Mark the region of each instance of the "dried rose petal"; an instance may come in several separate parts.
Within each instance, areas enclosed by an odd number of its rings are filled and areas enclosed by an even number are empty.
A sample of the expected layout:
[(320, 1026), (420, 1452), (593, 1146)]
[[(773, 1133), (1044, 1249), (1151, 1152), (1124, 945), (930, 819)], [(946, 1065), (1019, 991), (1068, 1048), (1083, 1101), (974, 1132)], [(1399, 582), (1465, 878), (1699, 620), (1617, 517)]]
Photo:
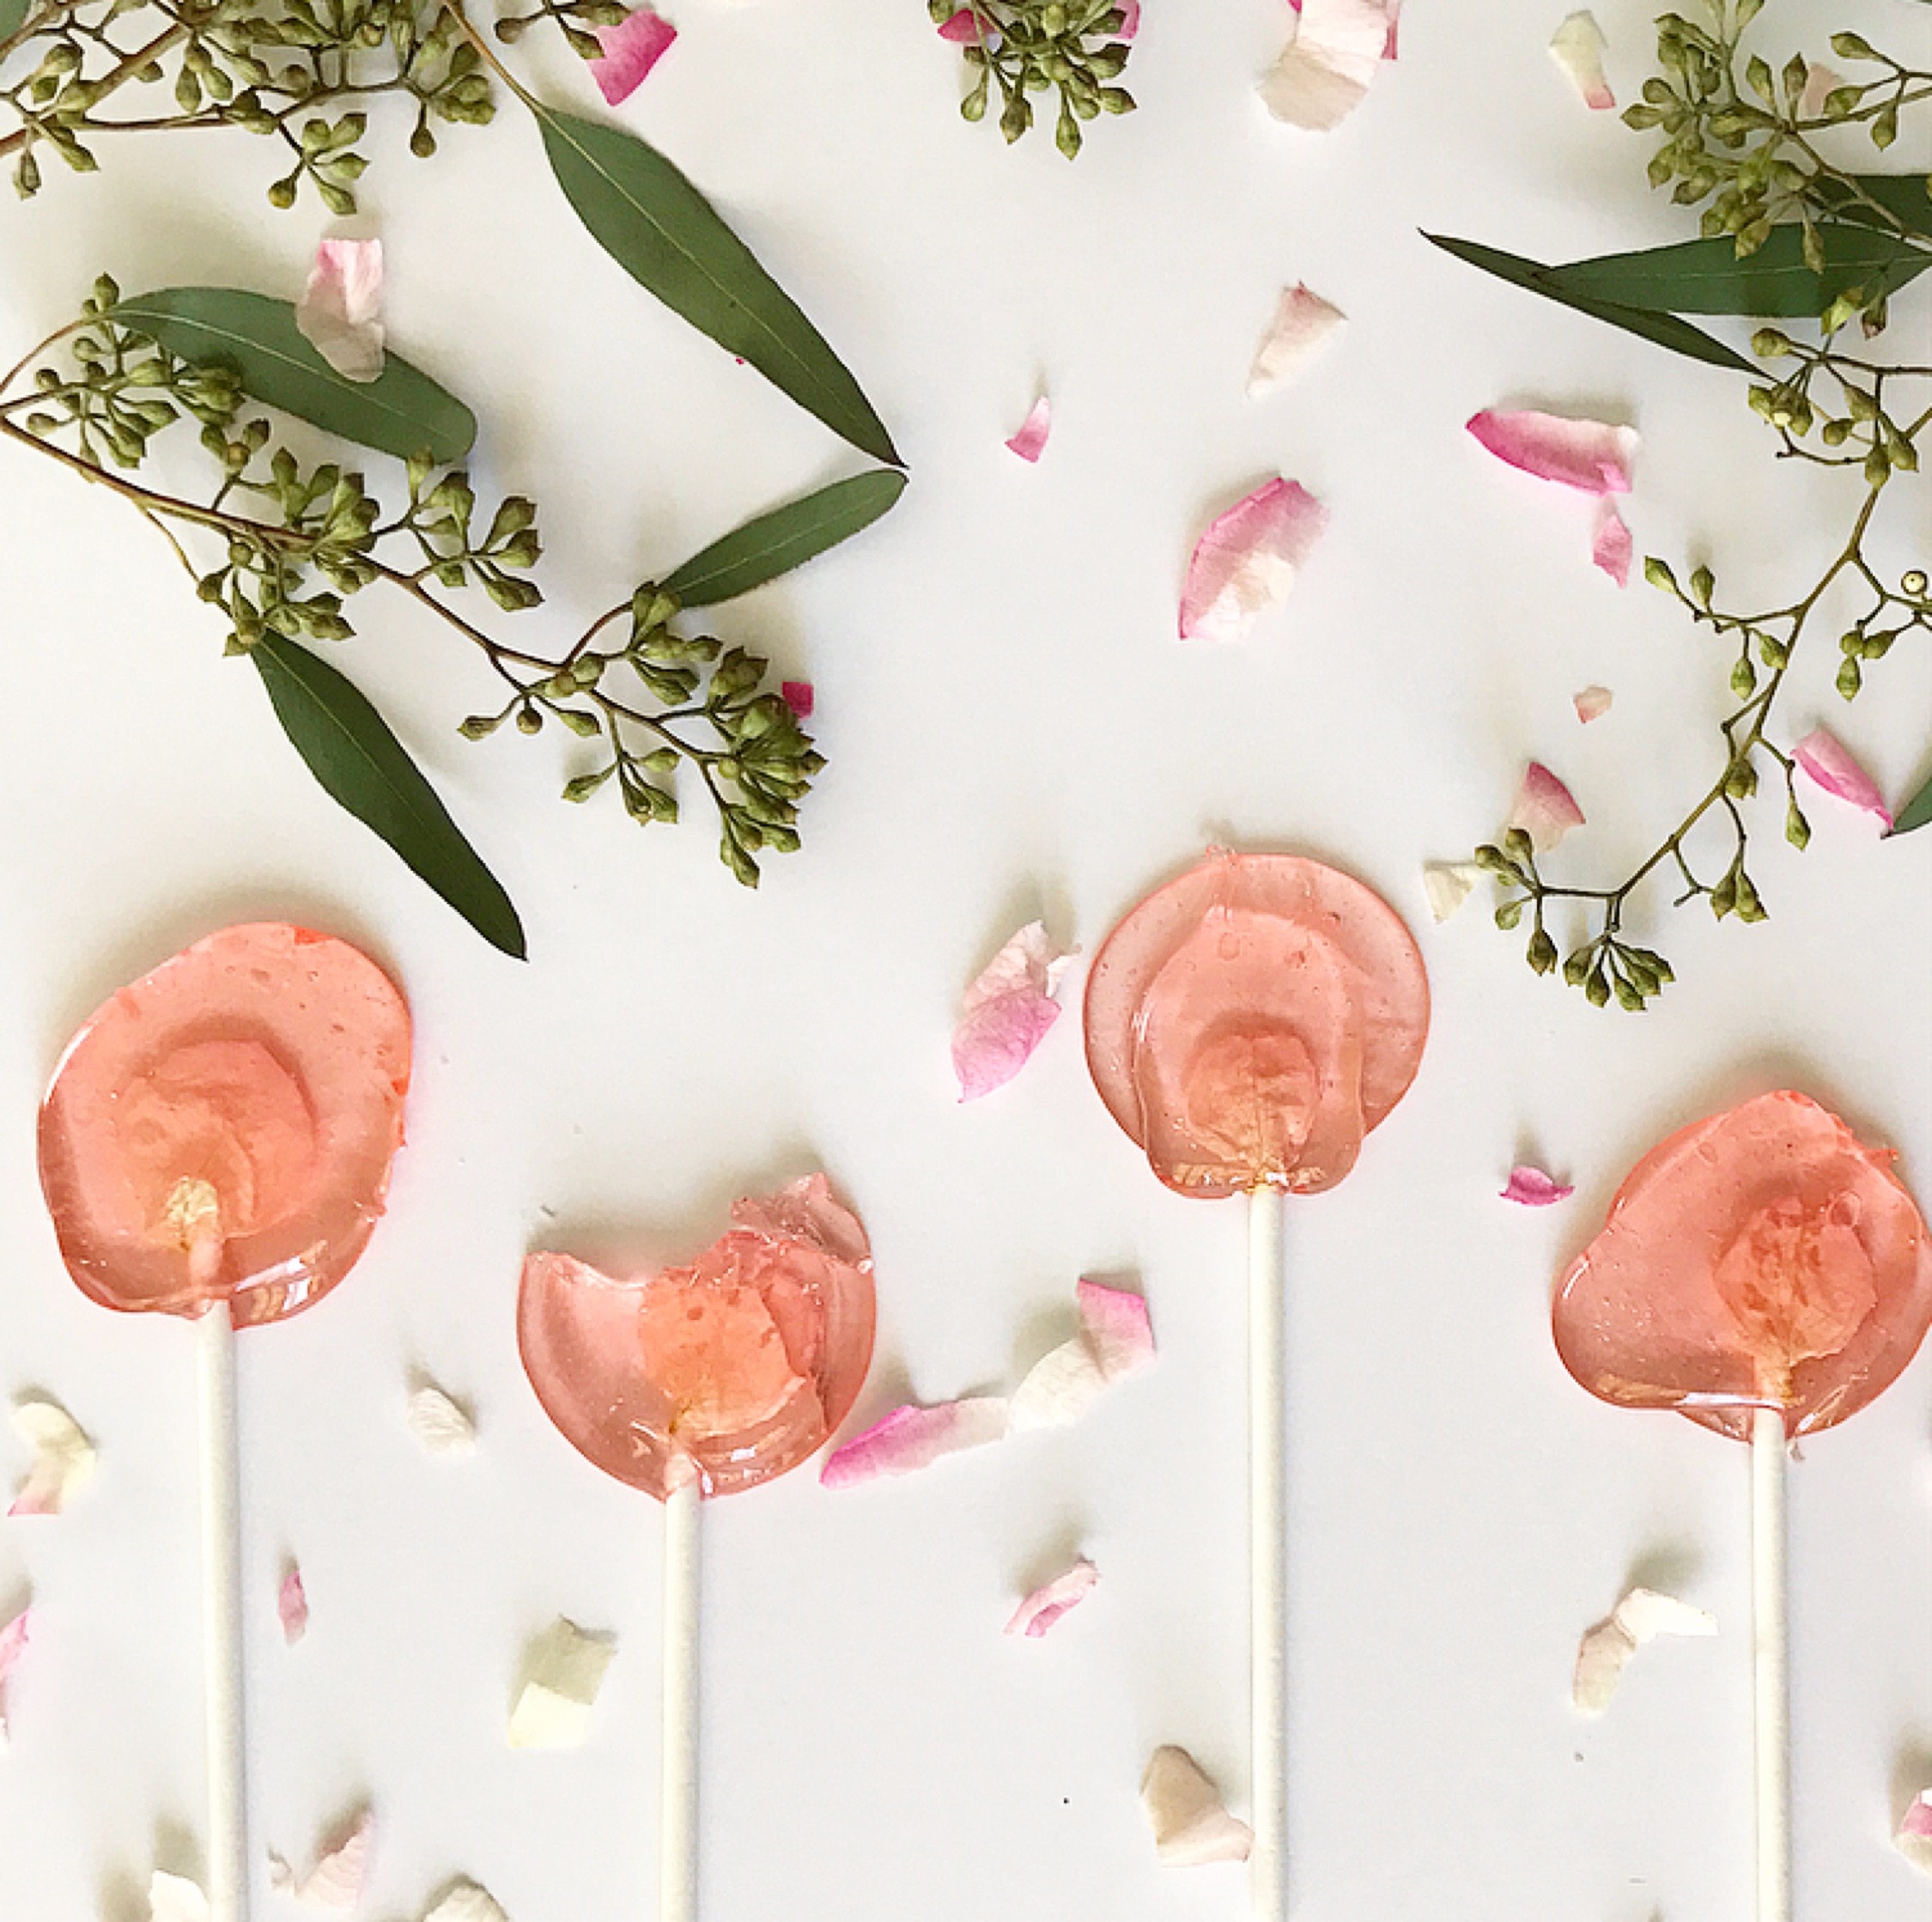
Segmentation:
[(1020, 429), (1004, 443), (1008, 450), (1027, 463), (1037, 463), (1048, 441), (1052, 425), (1052, 410), (1049, 397), (1042, 394), (1034, 403)]
[(1249, 398), (1257, 398), (1284, 385), (1304, 366), (1346, 320), (1341, 310), (1300, 283), (1282, 291), (1268, 329), (1257, 345), (1246, 389)]
[(1582, 690), (1573, 696), (1573, 703), (1579, 722), (1587, 725), (1607, 713), (1613, 705), (1613, 695), (1610, 689), (1595, 684)]
[(1143, 1296), (1082, 1278), (1076, 1290), (1082, 1329), (1077, 1336), (1050, 1351), (1028, 1372), (1011, 1401), (1009, 1419), (1015, 1432), (1071, 1425), (1084, 1415), (1109, 1387), (1147, 1369), (1157, 1357), (1148, 1308)]
[(1573, 828), (1584, 824), (1585, 817), (1565, 785), (1540, 763), (1529, 763), (1506, 825), (1528, 832), (1536, 853), (1544, 853), (1554, 848)]
[(485, 1889), (465, 1879), (447, 1889), (425, 1913), (422, 1922), (510, 1922), (507, 1913)]
[(1600, 504), (1593, 538), (1592, 563), (1619, 587), (1627, 587), (1633, 557), (1633, 544), (1630, 530), (1609, 499), (1606, 498)]
[(1568, 418), (1534, 411), (1485, 411), (1471, 417), (1467, 430), (1487, 449), (1510, 465), (1534, 476), (1596, 496), (1627, 493), (1631, 489), (1630, 467), (1638, 444), (1635, 430), (1593, 420)]
[(979, 21), (970, 7), (962, 7), (939, 25), (938, 33), (942, 39), (955, 44), (975, 45), (979, 43), (981, 34)]
[(1157, 1858), (1163, 1866), (1194, 1866), (1214, 1862), (1246, 1860), (1252, 1849), (1252, 1829), (1228, 1813), (1213, 1785), (1187, 1751), (1171, 1744), (1157, 1749), (1145, 1773), (1140, 1791), (1142, 1808), (1154, 1838)]
[(197, 1884), (189, 1879), (155, 1870), (151, 1877), (149, 1894), (150, 1907), (149, 1922), (210, 1922), (210, 1908), (207, 1896)]
[(815, 705), (815, 690), (812, 682), (801, 680), (787, 680), (781, 684), (781, 696), (795, 717), (802, 721), (811, 717)]
[(1600, 26), (1590, 11), (1583, 10), (1571, 15), (1561, 22), (1549, 43), (1549, 52), (1587, 106), (1598, 112), (1613, 109), (1617, 102), (1604, 74), (1602, 58), (1607, 45)]
[(1540, 1207), (1554, 1205), (1574, 1194), (1574, 1185), (1558, 1183), (1544, 1171), (1529, 1165), (1520, 1165), (1513, 1169), (1505, 1189), (1500, 1192), (1499, 1197), (1524, 1207)]
[(432, 1382), (421, 1382), (410, 1396), (406, 1411), (407, 1426), (427, 1454), (445, 1458), (466, 1458), (476, 1452), (476, 1429), (470, 1410)]
[(823, 1487), (844, 1488), (884, 1476), (897, 1476), (915, 1472), (949, 1455), (1002, 1440), (1009, 1432), (1008, 1402), (1001, 1397), (972, 1397), (929, 1407), (907, 1406), (894, 1410), (872, 1426), (833, 1452), (820, 1474)]
[(380, 240), (323, 240), (295, 311), (297, 326), (331, 367), (349, 380), (371, 383), (380, 376), (385, 365), (385, 331), (382, 319), (383, 255)]
[(1298, 484), (1278, 478), (1265, 484), (1212, 523), (1194, 550), (1179, 611), (1180, 638), (1231, 642), (1242, 637), (1258, 614), (1282, 602), (1327, 523), (1327, 510)]
[(277, 1612), (286, 1645), (293, 1646), (301, 1640), (307, 1631), (309, 1612), (305, 1585), (298, 1566), (292, 1562), (287, 1566), (277, 1591)]
[(587, 64), (606, 103), (614, 106), (622, 103), (636, 89), (677, 39), (677, 29), (647, 6), (642, 4), (614, 26), (598, 27), (593, 30), (605, 52)]
[(24, 1395), (15, 1402), (12, 1420), (15, 1431), (33, 1451), (33, 1463), (7, 1513), (16, 1518), (59, 1515), (94, 1477), (97, 1458), (91, 1439), (60, 1404), (43, 1396)]
[(335, 1831), (323, 1845), (308, 1875), (297, 1878), (283, 1859), (270, 1856), (270, 1886), (290, 1895), (297, 1904), (316, 1913), (351, 1915), (361, 1905), (374, 1844), (373, 1812), (365, 1806)]
[(1843, 76), (1822, 62), (1807, 59), (1805, 84), (1798, 106), (1798, 116), (1803, 119), (1814, 119), (1823, 115), (1827, 95), (1845, 83)]
[(982, 1097), (1014, 1079), (1059, 1017), (1060, 1008), (1054, 996), (1075, 951), (1057, 948), (1040, 921), (1033, 921), (1015, 932), (965, 992), (951, 1047), (962, 1102)]
[(1623, 1596), (1610, 1616), (1595, 1625), (1582, 1637), (1572, 1684), (1572, 1703), (1578, 1712), (1591, 1716), (1601, 1715), (1608, 1706), (1628, 1662), (1637, 1648), (1660, 1635), (1704, 1637), (1717, 1633), (1716, 1618), (1674, 1598), (1644, 1588), (1635, 1588)]
[(1932, 1789), (1921, 1791), (1908, 1808), (1894, 1839), (1894, 1846), (1915, 1867), (1932, 1876)]
[(1485, 871), (1473, 861), (1450, 863), (1437, 862), (1425, 863), (1422, 873), (1424, 888), (1433, 920), (1439, 925), (1454, 917), (1463, 907)]
[(590, 1715), (617, 1647), (614, 1637), (587, 1633), (561, 1615), (527, 1645), (518, 1690), (506, 1730), (508, 1745), (514, 1749), (563, 1749), (580, 1745), (587, 1730)]
[(1069, 1568), (1027, 1596), (1006, 1624), (1004, 1633), (1033, 1639), (1042, 1637), (1091, 1593), (1100, 1579), (1098, 1569), (1084, 1557), (1077, 1560)]
[(9, 1692), (11, 1677), (28, 1645), (31, 1633), (31, 1609), (23, 1609), (0, 1627), (0, 1750), (5, 1748), (9, 1735)]
[(1893, 824), (1893, 815), (1874, 781), (1851, 754), (1827, 729), (1817, 728), (1794, 745), (1793, 757), (1801, 771), (1826, 792), (1878, 818), (1888, 831)]
[(1306, 131), (1326, 131), (1334, 128), (1359, 104), (1391, 46), (1394, 9), (1383, 0), (1301, 0), (1297, 33), (1263, 82), (1260, 90), (1264, 102), (1276, 119)]

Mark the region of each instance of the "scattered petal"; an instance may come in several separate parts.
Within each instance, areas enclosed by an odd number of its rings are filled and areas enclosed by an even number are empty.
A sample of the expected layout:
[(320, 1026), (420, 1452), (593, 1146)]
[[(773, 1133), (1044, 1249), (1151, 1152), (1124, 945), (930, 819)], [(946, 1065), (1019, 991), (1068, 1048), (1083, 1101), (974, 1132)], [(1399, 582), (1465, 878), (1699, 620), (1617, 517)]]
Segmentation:
[(1619, 1685), (1624, 1668), (1637, 1648), (1658, 1635), (1709, 1636), (1717, 1633), (1715, 1618), (1672, 1597), (1639, 1587), (1626, 1593), (1609, 1616), (1587, 1630), (1580, 1644), (1572, 1686), (1572, 1704), (1580, 1714), (1599, 1716), (1606, 1711)]
[(287, 1566), (278, 1590), (277, 1611), (286, 1645), (291, 1647), (301, 1640), (307, 1631), (309, 1612), (305, 1587), (299, 1566), (291, 1561)]
[(999, 1397), (971, 1397), (930, 1407), (906, 1406), (894, 1410), (872, 1427), (839, 1448), (827, 1460), (820, 1475), (823, 1486), (840, 1489), (881, 1477), (907, 1475), (923, 1469), (946, 1456), (1004, 1439), (1010, 1427), (1007, 1402)]
[(43, 1396), (24, 1395), (15, 1401), (12, 1420), (15, 1431), (33, 1451), (33, 1463), (8, 1511), (14, 1517), (57, 1516), (85, 1488), (95, 1471), (96, 1454), (90, 1438), (60, 1403)]
[(1619, 587), (1627, 587), (1633, 556), (1633, 544), (1631, 532), (1613, 502), (1607, 497), (1600, 504), (1593, 538), (1592, 559), (1595, 565), (1613, 580)]
[(1907, 1809), (1894, 1840), (1895, 1846), (1915, 1867), (1932, 1876), (1932, 1789), (1922, 1791)]
[(815, 707), (815, 690), (813, 682), (801, 680), (788, 680), (781, 683), (781, 696), (797, 719), (803, 721), (811, 717)]
[(1513, 1169), (1505, 1189), (1500, 1192), (1501, 1198), (1525, 1207), (1541, 1207), (1555, 1205), (1575, 1193), (1573, 1184), (1559, 1183), (1544, 1171), (1529, 1165), (1520, 1165)]
[(1274, 118), (1307, 131), (1325, 131), (1334, 129), (1359, 104), (1391, 46), (1394, 9), (1383, 0), (1300, 0), (1297, 34), (1261, 85), (1261, 98)]
[(1824, 63), (1807, 60), (1806, 64), (1806, 83), (1800, 100), (1798, 115), (1801, 119), (1814, 119), (1823, 115), (1826, 100), (1829, 94), (1844, 83), (1843, 76)]
[(410, 1394), (407, 1407), (407, 1424), (411, 1433), (427, 1453), (438, 1457), (464, 1458), (475, 1454), (477, 1433), (470, 1409), (433, 1383), (422, 1382)]
[(1613, 109), (1617, 102), (1604, 74), (1602, 60), (1607, 43), (1593, 13), (1584, 9), (1571, 15), (1561, 22), (1549, 44), (1549, 51), (1588, 107), (1597, 112)]
[(1086, 1414), (1109, 1386), (1146, 1369), (1155, 1359), (1155, 1347), (1145, 1298), (1084, 1279), (1078, 1285), (1077, 1296), (1082, 1326), (1078, 1335), (1052, 1350), (1027, 1373), (1009, 1405), (1012, 1426), (1016, 1432), (1071, 1425)]
[(560, 1749), (578, 1746), (584, 1738), (593, 1704), (617, 1648), (614, 1638), (586, 1633), (561, 1615), (527, 1645), (519, 1692), (508, 1720), (507, 1742), (513, 1749)]
[(1586, 818), (1565, 785), (1540, 763), (1530, 763), (1506, 825), (1528, 831), (1535, 851), (1541, 854), (1554, 848), (1572, 829), (1583, 824)]
[(155, 1870), (151, 1877), (149, 1890), (150, 1913), (149, 1922), (210, 1922), (210, 1910), (208, 1899), (199, 1886), (189, 1879)]
[(9, 1733), (9, 1688), (11, 1676), (29, 1644), (31, 1609), (24, 1609), (0, 1627), (0, 1750), (5, 1749)]
[(1608, 712), (1613, 702), (1613, 690), (1601, 685), (1591, 684), (1573, 696), (1573, 703), (1579, 722), (1587, 725)]
[(314, 1912), (341, 1915), (353, 1914), (361, 1904), (373, 1847), (374, 1825), (372, 1810), (365, 1806), (332, 1833), (324, 1844), (309, 1874), (298, 1879), (281, 1857), (270, 1855), (270, 1886), (290, 1895), (298, 1904)]
[(1278, 478), (1268, 482), (1213, 521), (1198, 542), (1190, 562), (1178, 620), (1180, 638), (1224, 642), (1240, 640), (1258, 614), (1282, 602), (1328, 520), (1326, 508), (1298, 484)]
[(1271, 325), (1257, 346), (1246, 390), (1249, 398), (1257, 398), (1286, 383), (1346, 319), (1340, 309), (1300, 283), (1281, 292)]
[(1141, 1294), (1084, 1278), (1077, 1283), (1076, 1299), (1082, 1325), (1082, 1338), (1092, 1351), (1104, 1380), (1110, 1384), (1128, 1378), (1152, 1365), (1157, 1353), (1147, 1303)]
[(1140, 23), (1140, 0), (1117, 0), (1118, 9), (1122, 15), (1122, 21), (1117, 31), (1117, 39), (1124, 40), (1132, 40), (1137, 36)]
[(382, 319), (383, 256), (380, 240), (322, 240), (296, 311), (297, 326), (331, 368), (350, 380), (370, 383), (380, 376), (385, 364), (385, 331)]
[(1157, 1860), (1164, 1866), (1190, 1866), (1216, 1862), (1246, 1860), (1254, 1840), (1249, 1828), (1228, 1813), (1212, 1782), (1184, 1749), (1166, 1744), (1155, 1751), (1144, 1776), (1140, 1791), (1143, 1810), (1154, 1835)]
[(1055, 947), (1041, 921), (1033, 921), (1013, 934), (965, 991), (951, 1048), (962, 1102), (980, 1098), (1013, 1080), (1053, 1025), (1061, 1011), (1054, 995), (1074, 952)]
[(1028, 463), (1037, 463), (1049, 436), (1052, 416), (1050, 398), (1042, 393), (1034, 403), (1020, 429), (1004, 443), (1009, 451)]
[(1100, 1579), (1098, 1569), (1084, 1557), (1076, 1560), (1072, 1566), (1026, 1597), (1005, 1626), (1005, 1633), (1034, 1639), (1042, 1636), (1091, 1592)]
[(1474, 862), (1425, 862), (1422, 871), (1424, 888), (1433, 920), (1439, 925), (1454, 917), (1462, 908), (1485, 871)]
[(489, 1893), (477, 1883), (465, 1880), (457, 1882), (443, 1893), (430, 1909), (426, 1911), (422, 1922), (510, 1922), (506, 1913)]
[(1850, 753), (1827, 729), (1817, 728), (1794, 745), (1793, 758), (1811, 781), (1828, 793), (1877, 818), (1889, 831), (1894, 819), (1891, 811), (1874, 781)]
[(636, 8), (619, 23), (593, 29), (605, 52), (587, 64), (606, 102), (615, 106), (629, 98), (677, 39), (677, 29), (647, 5)]
[(1467, 429), (1488, 450), (1510, 465), (1534, 476), (1597, 496), (1626, 493), (1631, 490), (1630, 470), (1639, 441), (1633, 429), (1587, 419), (1572, 419), (1534, 411), (1486, 411), (1472, 417)]
[(981, 38), (978, 20), (970, 7), (962, 7), (939, 25), (938, 32), (942, 39), (955, 44), (977, 45)]

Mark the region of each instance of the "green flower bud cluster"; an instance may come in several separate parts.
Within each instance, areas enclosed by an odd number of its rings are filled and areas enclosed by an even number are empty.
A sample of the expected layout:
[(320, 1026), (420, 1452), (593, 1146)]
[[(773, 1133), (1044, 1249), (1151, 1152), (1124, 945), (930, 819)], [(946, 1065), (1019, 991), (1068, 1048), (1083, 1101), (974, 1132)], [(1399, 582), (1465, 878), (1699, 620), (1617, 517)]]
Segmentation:
[(1129, 91), (1115, 84), (1131, 52), (1131, 42), (1121, 37), (1126, 15), (1109, 0), (928, 0), (930, 17), (942, 26), (961, 11), (970, 15), (976, 33), (962, 49), (972, 83), (960, 106), (963, 116), (973, 123), (986, 118), (996, 88), (1000, 104), (997, 121), (1007, 143), (1017, 141), (1035, 125), (1034, 95), (1057, 92), (1056, 146), (1067, 159), (1076, 158), (1084, 143), (1083, 125), (1105, 114), (1129, 113), (1136, 105)]
[(555, 24), (571, 49), (587, 62), (602, 58), (605, 50), (593, 28), (620, 25), (632, 9), (619, 0), (541, 0), (541, 3), (528, 14), (504, 15), (496, 21), (494, 30), (496, 39), (507, 45), (520, 40), (531, 26), (547, 19)]

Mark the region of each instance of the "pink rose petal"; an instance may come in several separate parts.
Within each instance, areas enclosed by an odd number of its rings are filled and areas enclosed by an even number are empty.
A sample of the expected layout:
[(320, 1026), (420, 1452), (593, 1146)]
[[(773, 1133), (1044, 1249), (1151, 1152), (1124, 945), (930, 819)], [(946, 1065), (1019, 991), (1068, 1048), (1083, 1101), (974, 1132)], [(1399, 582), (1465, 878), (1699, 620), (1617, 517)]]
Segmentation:
[(1034, 1639), (1042, 1637), (1092, 1591), (1100, 1578), (1097, 1566), (1081, 1557), (1062, 1573), (1028, 1595), (1006, 1624), (1004, 1633)]
[(1010, 452), (1029, 463), (1036, 463), (1046, 445), (1051, 429), (1051, 404), (1048, 397), (1042, 395), (1036, 400), (1021, 428), (1004, 443)]
[(1394, 9), (1386, 0), (1301, 0), (1297, 33), (1260, 86), (1263, 102), (1277, 119), (1307, 131), (1327, 131), (1339, 125), (1360, 102), (1390, 49)]
[(1281, 386), (1302, 368), (1345, 319), (1342, 311), (1302, 284), (1282, 291), (1268, 330), (1257, 346), (1247, 386), (1249, 398), (1257, 398)]
[(1512, 1170), (1507, 1186), (1500, 1193), (1501, 1198), (1525, 1207), (1541, 1207), (1555, 1205), (1575, 1193), (1573, 1185), (1559, 1183), (1542, 1170), (1529, 1165), (1520, 1165)]
[(970, 45), (978, 44), (981, 35), (979, 22), (971, 8), (961, 8), (939, 26), (938, 31), (941, 38), (954, 44)]
[(1399, 28), (1400, 8), (1400, 0), (1388, 0), (1387, 10), (1388, 21), (1387, 34), (1382, 57), (1384, 62), (1394, 62), (1399, 58)]
[(1118, 40), (1129, 40), (1136, 37), (1139, 29), (1141, 11), (1140, 0), (1118, 0), (1117, 9), (1122, 15), (1122, 22), (1117, 32)]
[(1030, 1369), (1012, 1396), (1009, 1409), (1011, 1426), (1017, 1431), (1069, 1426), (1083, 1417), (1110, 1386), (1146, 1369), (1155, 1359), (1155, 1347), (1146, 1303), (1139, 1295), (1083, 1279), (1076, 1290), (1081, 1327), (1078, 1335), (1053, 1349)]
[(823, 1486), (843, 1489), (876, 1478), (912, 1474), (949, 1455), (988, 1445), (1004, 1438), (1009, 1429), (1007, 1402), (999, 1397), (973, 1397), (930, 1407), (906, 1406), (894, 1410), (871, 1428), (839, 1448), (827, 1460), (820, 1475)]
[(1830, 67), (1820, 62), (1807, 60), (1806, 65), (1806, 82), (1800, 100), (1798, 111), (1800, 119), (1813, 119), (1823, 115), (1826, 100), (1830, 93), (1844, 84), (1844, 77)]
[(349, 380), (365, 383), (378, 380), (385, 365), (385, 332), (381, 315), (384, 273), (382, 244), (379, 240), (322, 240), (295, 313), (297, 326), (330, 366)]
[(1285, 599), (1297, 575), (1327, 524), (1327, 510), (1297, 483), (1278, 478), (1264, 484), (1212, 522), (1194, 548), (1180, 607), (1178, 630), (1181, 638), (1230, 642), (1242, 638), (1258, 614)]
[(1611, 501), (1606, 497), (1600, 504), (1593, 540), (1592, 557), (1594, 564), (1621, 587), (1627, 587), (1633, 555), (1633, 545), (1630, 531)]
[(1793, 757), (1801, 770), (1825, 791), (1877, 818), (1889, 831), (1894, 818), (1876, 784), (1847, 749), (1827, 731), (1820, 727), (1794, 745)]
[(1157, 1356), (1147, 1302), (1142, 1295), (1083, 1278), (1077, 1284), (1077, 1300), (1084, 1338), (1093, 1353), (1103, 1380), (1110, 1384), (1130, 1378), (1151, 1366)]
[(1921, 1791), (1908, 1808), (1894, 1839), (1894, 1846), (1915, 1867), (1932, 1876), (1932, 1788)]
[(1564, 784), (1540, 763), (1530, 763), (1506, 825), (1527, 831), (1538, 854), (1554, 848), (1571, 829), (1583, 824), (1586, 818)]
[(297, 1904), (313, 1912), (340, 1915), (352, 1915), (361, 1905), (373, 1847), (373, 1812), (365, 1807), (334, 1832), (324, 1846), (308, 1875), (298, 1878), (281, 1858), (270, 1856), (270, 1886), (291, 1895)]
[(0, 1749), (4, 1749), (8, 1737), (9, 1690), (10, 1679), (28, 1645), (31, 1631), (31, 1609), (23, 1609), (10, 1620), (0, 1626)]
[(966, 990), (952, 1041), (952, 1059), (963, 1102), (981, 1097), (1011, 1080), (1031, 1055), (1061, 1012), (1054, 995), (1072, 955), (1055, 947), (1037, 921), (1018, 930)]
[(1534, 476), (1597, 496), (1627, 493), (1631, 489), (1630, 467), (1639, 441), (1634, 429), (1586, 419), (1572, 419), (1534, 411), (1485, 411), (1469, 419), (1467, 429), (1487, 449), (1510, 465)]
[(620, 105), (636, 89), (677, 39), (677, 29), (647, 5), (637, 8), (617, 25), (593, 29), (605, 52), (587, 64), (607, 104)]
[(809, 719), (815, 707), (815, 690), (811, 681), (790, 680), (781, 683), (781, 696), (796, 717), (800, 720)]
[(302, 1639), (307, 1630), (309, 1613), (305, 1588), (299, 1567), (292, 1562), (288, 1565), (278, 1590), (277, 1611), (286, 1645), (293, 1646)]
[(1596, 112), (1613, 109), (1617, 102), (1605, 76), (1602, 60), (1607, 44), (1598, 22), (1590, 12), (1583, 10), (1571, 14), (1560, 23), (1549, 44), (1549, 52), (1587, 106)]
[(1613, 694), (1610, 689), (1595, 684), (1578, 691), (1573, 697), (1573, 703), (1579, 722), (1586, 725), (1598, 719), (1609, 711), (1613, 701)]

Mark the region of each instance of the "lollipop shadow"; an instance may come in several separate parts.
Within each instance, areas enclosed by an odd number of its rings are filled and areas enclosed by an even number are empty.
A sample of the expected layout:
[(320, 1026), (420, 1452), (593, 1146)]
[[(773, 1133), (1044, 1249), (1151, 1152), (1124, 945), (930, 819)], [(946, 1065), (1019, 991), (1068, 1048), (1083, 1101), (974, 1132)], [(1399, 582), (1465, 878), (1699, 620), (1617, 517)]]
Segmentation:
[(1702, 1557), (1695, 1546), (1685, 1541), (1656, 1544), (1637, 1555), (1630, 1564), (1625, 1584), (1625, 1591), (1640, 1588), (1667, 1596), (1680, 1596), (1694, 1584), (1702, 1566)]

